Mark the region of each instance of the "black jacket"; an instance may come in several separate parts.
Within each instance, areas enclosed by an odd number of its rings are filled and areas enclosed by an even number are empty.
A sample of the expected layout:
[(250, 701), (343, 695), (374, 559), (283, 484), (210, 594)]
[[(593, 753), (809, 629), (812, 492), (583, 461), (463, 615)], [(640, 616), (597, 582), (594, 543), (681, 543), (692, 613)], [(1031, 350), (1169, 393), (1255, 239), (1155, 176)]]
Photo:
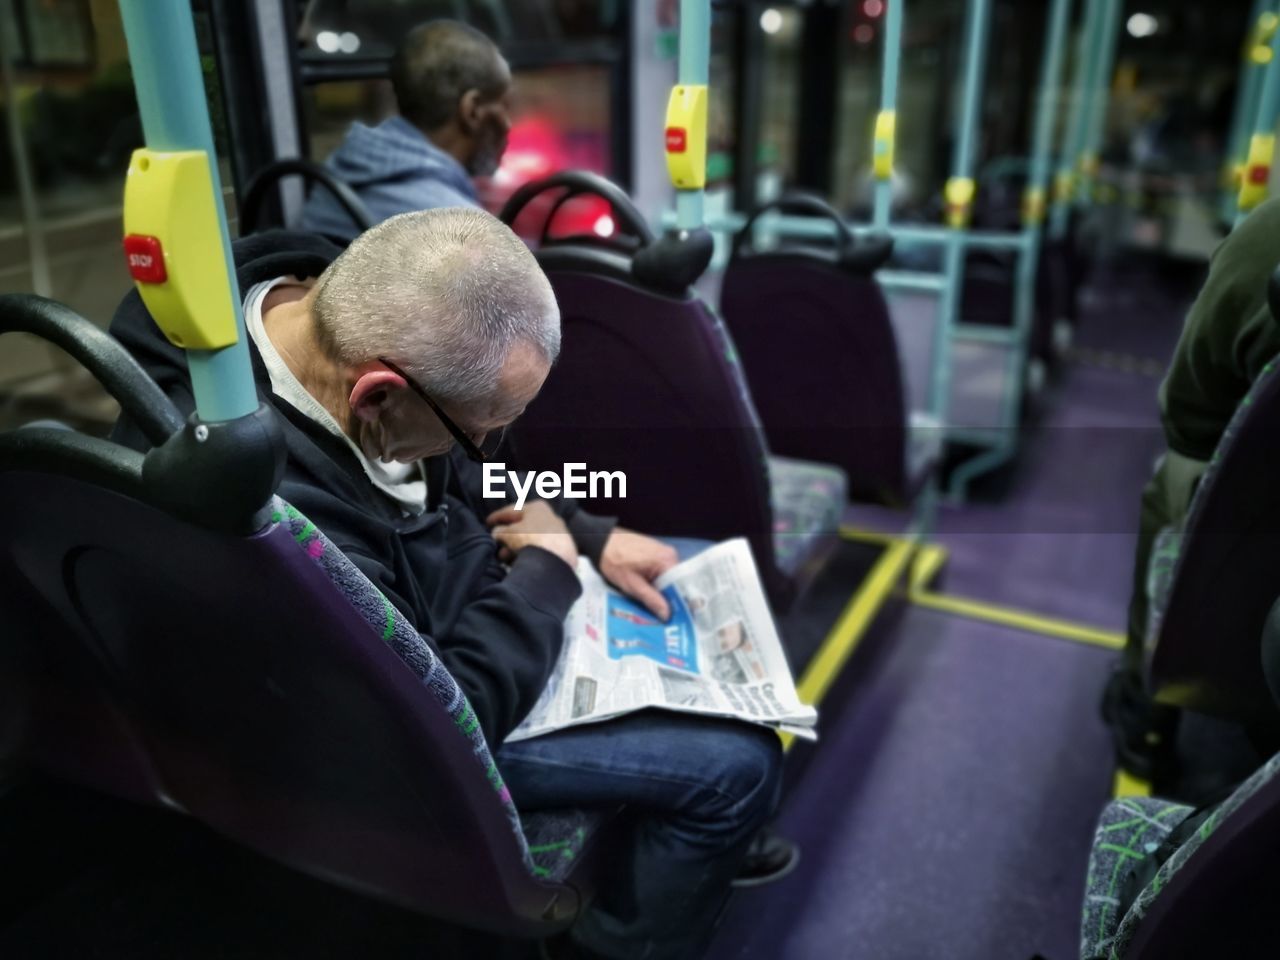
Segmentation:
[[(545, 685), (561, 648), (564, 618), (581, 591), (576, 575), (559, 558), (539, 548), (522, 549), (508, 572), (498, 561), (494, 541), (483, 522), (483, 515), (500, 504), (480, 500), (481, 471), (460, 455), (444, 455), (426, 460), (429, 500), (425, 514), (406, 518), (398, 505), (371, 484), (348, 445), (271, 392), (269, 375), (252, 340), (249, 344), (258, 395), (281, 415), (289, 459), (278, 494), (309, 517), (424, 635), (469, 697), (487, 739), (495, 748), (528, 712)], [(135, 290), (123, 300), (109, 330), (131, 352), (185, 416), (195, 409), (184, 353), (162, 335)], [(278, 231), (239, 240), (232, 246), (241, 290), (279, 275), (317, 276), (341, 251), (312, 235)], [(597, 561), (613, 522), (580, 512), (575, 503), (563, 501), (553, 504), (569, 524), (583, 553)], [(143, 452), (150, 446), (135, 425), (123, 416), (112, 437)]]

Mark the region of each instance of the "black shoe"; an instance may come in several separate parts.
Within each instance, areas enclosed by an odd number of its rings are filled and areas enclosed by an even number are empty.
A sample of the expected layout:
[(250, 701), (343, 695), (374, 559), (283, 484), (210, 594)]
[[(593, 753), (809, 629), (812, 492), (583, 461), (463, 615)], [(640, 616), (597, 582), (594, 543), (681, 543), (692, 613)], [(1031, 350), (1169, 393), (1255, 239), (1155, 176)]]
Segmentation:
[(1149, 781), (1170, 775), (1175, 761), (1175, 736), (1179, 710), (1153, 702), (1142, 686), (1141, 679), (1120, 666), (1111, 674), (1104, 689), (1101, 707), (1102, 717), (1112, 732), (1117, 764), (1132, 775)]
[(740, 888), (762, 885), (783, 878), (795, 870), (800, 858), (799, 848), (795, 844), (766, 827), (754, 837), (737, 875), (732, 882), (732, 886)]

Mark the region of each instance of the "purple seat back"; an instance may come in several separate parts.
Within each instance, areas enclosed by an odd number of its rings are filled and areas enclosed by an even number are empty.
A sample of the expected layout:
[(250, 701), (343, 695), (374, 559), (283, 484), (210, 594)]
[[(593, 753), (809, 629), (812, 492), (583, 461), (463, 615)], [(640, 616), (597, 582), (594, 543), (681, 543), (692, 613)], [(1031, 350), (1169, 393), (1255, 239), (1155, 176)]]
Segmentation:
[(514, 809), (462, 696), (442, 702), (454, 684), (422, 644), (413, 661), (387, 644), (418, 636), (374, 591), (362, 598), (387, 625), (380, 635), (369, 608), (361, 611), (335, 583), (334, 571), (354, 570), (340, 554), (324, 559), (327, 541), (306, 521), (271, 523), (252, 537), (215, 533), (175, 519), (130, 492), (11, 462), (0, 476), (0, 524), (12, 573), (48, 606), (63, 633), (89, 651), (113, 703), (127, 717), (136, 748), (155, 770), (157, 798), (192, 814), (230, 837), (305, 872), (419, 911), (506, 935), (538, 936), (570, 922), (583, 902), (576, 888), (533, 878)]
[(1192, 500), (1171, 586), (1149, 655), (1150, 681), (1159, 700), (1244, 721), (1272, 715), (1274, 707), (1262, 675), (1260, 639), (1269, 608), (1280, 593), (1280, 402), (1280, 380), (1273, 361), (1267, 364), (1232, 420)]
[(734, 340), (772, 453), (837, 465), (847, 473), (852, 496), (898, 504), (910, 498), (906, 474), (907, 410), (899, 355), (886, 299), (873, 277), (838, 264), (833, 252), (788, 250), (737, 254), (724, 273), (720, 307)]
[(138, 745), (133, 725), (111, 702), (100, 669), (79, 643), (67, 634), (56, 612), (21, 575), (8, 554), (0, 551), (0, 622), (4, 622), (4, 642), (0, 644), (0, 760), (31, 763), (62, 779), (140, 803), (160, 803), (163, 792), (149, 761)]
[(775, 602), (786, 603), (787, 584), (775, 566), (766, 449), (749, 402), (731, 366), (731, 347), (710, 309), (690, 291), (678, 296), (649, 289), (631, 277), (629, 256), (587, 244), (564, 243), (538, 250), (538, 258), (555, 291), (562, 315), (562, 353), (538, 397), (511, 429), (512, 445), (523, 467), (560, 471), (566, 462), (585, 462), (589, 471), (624, 471), (627, 480), (626, 499), (585, 499), (583, 506), (655, 535), (688, 536), (717, 540), (743, 535), (750, 540), (761, 574)]
[(994, 326), (1012, 327), (1014, 320), (1015, 266), (1011, 257), (989, 251), (973, 251), (966, 256), (964, 279), (958, 316), (962, 322)]
[[(1017, 257), (986, 251), (974, 251), (967, 256), (959, 316), (963, 322), (1012, 328), (1015, 321), (1017, 282)], [(1048, 362), (1053, 359), (1054, 320), (1058, 317), (1066, 317), (1073, 309), (1069, 302), (1075, 297), (1069, 290), (1068, 268), (1060, 243), (1046, 239), (1039, 252), (1035, 282), (1032, 325), (1029, 343), (1029, 355)]]

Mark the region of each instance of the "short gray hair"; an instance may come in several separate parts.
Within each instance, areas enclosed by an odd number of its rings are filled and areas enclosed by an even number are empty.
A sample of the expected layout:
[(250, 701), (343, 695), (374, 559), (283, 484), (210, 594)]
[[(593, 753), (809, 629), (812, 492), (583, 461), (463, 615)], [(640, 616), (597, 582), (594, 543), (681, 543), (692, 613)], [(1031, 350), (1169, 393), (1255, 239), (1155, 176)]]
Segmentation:
[(459, 100), (468, 90), (477, 89), (486, 102), (504, 94), (510, 76), (501, 67), (501, 56), (495, 44), (481, 32), (466, 24), (447, 20), (429, 21), (412, 29), (399, 44), (391, 60), (390, 77), (401, 114), (422, 129), (433, 130), (448, 122), (457, 110)]
[(511, 347), (524, 341), (532, 345), (551, 364), (559, 354), (560, 318), (552, 287), (530, 251), (505, 224), (483, 211), (469, 208), (442, 208), (396, 215), (362, 234), (324, 271), (317, 284), (314, 307), (319, 343), (334, 360), (352, 367), (383, 356), (396, 362), (441, 398), (464, 404), (492, 396)]

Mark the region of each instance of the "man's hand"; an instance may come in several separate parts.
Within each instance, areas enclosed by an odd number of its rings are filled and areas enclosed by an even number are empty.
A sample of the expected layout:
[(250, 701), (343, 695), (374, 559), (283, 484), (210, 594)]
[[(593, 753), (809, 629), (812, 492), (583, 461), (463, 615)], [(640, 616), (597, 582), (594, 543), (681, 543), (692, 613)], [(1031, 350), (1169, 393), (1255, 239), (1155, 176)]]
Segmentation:
[(671, 614), (668, 602), (651, 582), (678, 563), (678, 554), (674, 548), (655, 539), (617, 526), (608, 538), (601, 556), (601, 573), (615, 586), (624, 593), (637, 601), (665, 622)]
[(578, 556), (577, 548), (564, 522), (543, 500), (530, 501), (521, 511), (509, 505), (490, 514), (486, 520), (495, 538), (501, 546), (503, 559), (511, 559), (525, 547), (537, 546), (559, 557), (572, 568), (576, 567)]

